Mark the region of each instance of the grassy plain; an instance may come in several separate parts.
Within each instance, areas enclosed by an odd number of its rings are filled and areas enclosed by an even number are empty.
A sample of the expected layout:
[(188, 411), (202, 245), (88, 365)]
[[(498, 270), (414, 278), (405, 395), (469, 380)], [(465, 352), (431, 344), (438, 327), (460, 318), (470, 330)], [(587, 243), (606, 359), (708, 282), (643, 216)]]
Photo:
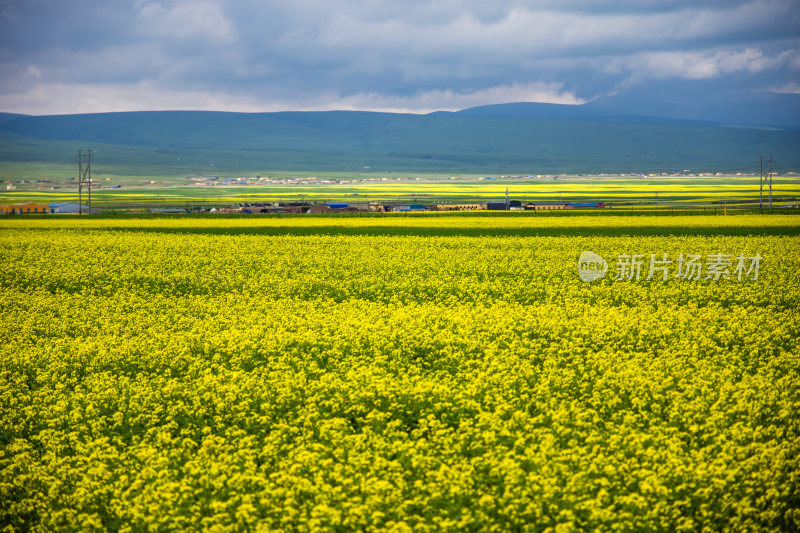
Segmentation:
[[(7, 218), (0, 227), (0, 527), (37, 530), (232, 530), (555, 531), (596, 530), (637, 531), (771, 531), (800, 529), (800, 315), (800, 217), (795, 215), (683, 216), (479, 216), (213, 218)], [(692, 280), (673, 276), (635, 279), (614, 279), (614, 260), (625, 253), (677, 260), (680, 254), (762, 256), (759, 274)], [(577, 259), (583, 249), (597, 252), (611, 262), (610, 275), (589, 284), (578, 280)]]
[[(94, 205), (106, 209), (121, 209), (143, 207), (170, 207), (221, 206), (244, 202), (277, 202), (281, 201), (423, 203), (477, 202), (504, 198), (507, 187), (511, 198), (526, 201), (556, 201), (591, 202), (600, 201), (620, 207), (686, 207), (755, 206), (759, 197), (759, 176), (664, 176), (642, 177), (620, 176), (571, 176), (505, 179), (471, 175), (448, 176), (425, 174), (402, 174), (398, 175), (317, 173), (303, 174), (270, 174), (271, 182), (258, 185), (202, 186), (185, 179), (154, 179), (155, 184), (136, 178), (104, 180), (109, 176), (97, 175), (101, 185), (92, 192)], [(59, 181), (60, 190), (49, 190), (54, 183), (15, 183), (16, 190), (0, 191), (0, 203), (77, 201), (77, 187), (74, 183)], [(800, 177), (792, 175), (773, 177), (773, 200), (776, 205), (800, 203)], [(316, 183), (303, 183), (302, 178), (317, 177)], [(101, 188), (109, 185), (120, 185), (120, 189)]]

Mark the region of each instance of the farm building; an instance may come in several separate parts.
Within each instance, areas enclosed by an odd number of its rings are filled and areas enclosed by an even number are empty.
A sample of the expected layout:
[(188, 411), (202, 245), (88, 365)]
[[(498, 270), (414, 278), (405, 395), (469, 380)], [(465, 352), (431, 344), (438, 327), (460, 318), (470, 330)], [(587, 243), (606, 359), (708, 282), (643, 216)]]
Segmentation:
[(151, 208), (149, 211), (154, 214), (179, 214), (188, 213), (187, 209), (183, 208)]
[(571, 203), (567, 202), (557, 202), (544, 201), (540, 202), (531, 202), (525, 205), (525, 210), (555, 210), (572, 209), (573, 207)]
[(582, 203), (572, 204), (574, 208), (604, 208), (605, 204), (602, 202), (589, 202), (587, 203)]
[[(70, 213), (75, 214), (79, 213), (79, 204), (75, 202), (63, 202), (61, 203), (53, 203), (49, 204), (49, 213), (54, 214), (59, 214)], [(87, 213), (89, 212), (89, 207), (85, 205), (82, 205), (80, 211)]]
[(553, 210), (576, 209), (599, 208), (604, 208), (605, 204), (601, 202), (576, 203), (559, 201), (554, 202), (550, 201), (544, 201), (540, 202), (530, 202), (523, 207), (527, 210)]
[(0, 214), (44, 214), (49, 213), (49, 207), (45, 205), (32, 202), (26, 202), (28, 203), (12, 204), (6, 204), (0, 205)]
[[(311, 205), (305, 202), (289, 202), (285, 203), (280, 203), (279, 207), (282, 213), (289, 213), (304, 214), (309, 212)], [(269, 212), (267, 211), (259, 211), (262, 212)], [(258, 210), (253, 212), (259, 212)]]
[(508, 210), (512, 208), (515, 208), (523, 206), (519, 200), (511, 200), (507, 202), (505, 201), (491, 201), (485, 203), (485, 209), (490, 210)]
[(404, 205), (399, 205), (393, 206), (392, 211), (397, 212), (426, 211), (426, 206), (421, 204), (406, 204)]
[(446, 211), (465, 211), (482, 210), (486, 209), (486, 205), (479, 203), (473, 203), (471, 204), (437, 204), (436, 209)]
[[(326, 203), (321, 207), (327, 207), (329, 211), (324, 211), (322, 212), (337, 213), (352, 213), (356, 212), (367, 211), (368, 207), (366, 204), (338, 203), (335, 202), (331, 203)], [(319, 212), (313, 209), (308, 212)]]

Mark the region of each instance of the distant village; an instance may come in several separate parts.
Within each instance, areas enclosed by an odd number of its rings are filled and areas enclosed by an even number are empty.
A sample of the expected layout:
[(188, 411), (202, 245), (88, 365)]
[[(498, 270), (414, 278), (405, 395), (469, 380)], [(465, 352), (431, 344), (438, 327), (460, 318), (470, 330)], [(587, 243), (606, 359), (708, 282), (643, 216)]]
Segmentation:
[(25, 203), (7, 204), (0, 204), (0, 215), (15, 215), (38, 214), (77, 214), (81, 213), (86, 214), (96, 214), (101, 212), (99, 209), (90, 207), (86, 205), (80, 205), (75, 202), (69, 202), (44, 204), (33, 202), (23, 202)]
[(493, 201), (470, 203), (403, 204), (371, 203), (332, 203), (314, 204), (302, 202), (268, 203), (240, 203), (233, 207), (208, 210), (211, 212), (251, 214), (256, 213), (309, 213), (313, 214), (371, 212), (411, 212), (434, 211), (478, 211), (482, 210), (501, 211), (561, 210), (570, 209), (601, 209), (606, 207), (605, 202), (598, 202), (578, 203), (557, 201), (553, 202), (530, 202), (526, 203), (516, 200)]
[[(297, 202), (245, 202), (226, 207), (154, 208), (136, 211), (157, 214), (203, 213), (222, 214), (259, 214), (282, 213), (305, 214), (333, 214), (337, 213), (380, 212), (463, 211), (529, 211), (585, 209), (602, 209), (606, 207), (605, 202), (594, 202), (580, 203), (557, 201), (522, 202), (518, 200), (502, 200), (471, 203), (401, 204), (375, 203), (349, 203), (339, 202), (319, 203)], [(100, 214), (102, 209), (72, 202), (65, 202), (46, 204), (27, 202), (15, 204), (0, 204), (0, 215), (69, 214)]]
[(734, 174), (725, 174), (721, 172), (695, 172), (688, 169), (671, 172), (650, 173), (586, 174), (567, 175), (563, 174), (544, 174), (512, 175), (470, 177), (466, 178), (462, 176), (420, 177), (389, 176), (379, 177), (359, 177), (334, 179), (314, 176), (300, 177), (241, 176), (235, 177), (210, 176), (190, 178), (191, 182), (200, 187), (234, 186), (241, 185), (339, 185), (394, 182), (419, 181), (473, 181), (517, 180), (556, 181), (565, 179), (593, 177), (608, 178), (631, 178), (682, 177), (721, 177), (726, 175), (737, 176), (754, 176), (758, 174), (738, 172)]
[[(408, 182), (486, 181), (503, 180), (526, 181), (555, 181), (586, 178), (646, 178), (669, 177), (719, 177), (726, 176), (747, 177), (758, 176), (758, 174), (741, 172), (726, 174), (719, 172), (695, 172), (688, 169), (671, 172), (649, 173), (621, 173), (577, 174), (573, 175), (555, 174), (502, 175), (498, 176), (432, 176), (420, 177), (398, 176), (341, 177), (331, 178), (312, 176), (279, 177), (271, 176), (206, 176), (185, 178), (185, 184), (202, 188), (241, 186), (256, 186), (351, 185), (375, 183)], [(9, 191), (22, 190), (56, 191), (77, 189), (79, 182), (74, 176), (63, 180), (54, 178), (0, 180), (0, 189)], [(99, 178), (94, 177), (83, 182), (84, 186), (90, 185), (95, 189), (127, 189), (148, 188), (154, 186), (163, 187), (167, 181), (172, 181), (171, 186), (180, 185), (177, 181), (152, 178), (136, 181), (127, 181), (123, 184), (111, 182), (111, 177)], [(786, 175), (797, 175), (797, 172), (787, 172)]]
[[(218, 201), (216, 205), (198, 205), (200, 201), (187, 201), (184, 207), (168, 204), (157, 207), (145, 203), (126, 205), (81, 205), (77, 202), (38, 203), (34, 202), (0, 204), (0, 215), (53, 214), (99, 214), (103, 209), (133, 213), (207, 213), (230, 214), (306, 213), (313, 214), (367, 212), (472, 211), (536, 211), (598, 209), (611, 208), (609, 202), (537, 201), (511, 200), (507, 194), (505, 200), (449, 202), (436, 202), (430, 199), (418, 200), (410, 196), (400, 199), (382, 201), (361, 199), (345, 202), (303, 201), (302, 193), (317, 185), (342, 185), (370, 183), (420, 181), (449, 181), (533, 180), (558, 181), (585, 177), (580, 174), (572, 176), (559, 175), (515, 175), (472, 177), (453, 176), (427, 177), (382, 177), (324, 178), (315, 176), (297, 177), (245, 176), (232, 177), (210, 176), (188, 178), (188, 183), (196, 187), (209, 188), (253, 185), (270, 186), (300, 186), (294, 196), (298, 201), (268, 202), (243, 202), (226, 205)], [(35, 188), (42, 190), (77, 189), (79, 184), (74, 177), (62, 183), (49, 179), (0, 181), (1, 187), (12, 192), (19, 186), (26, 189)], [(111, 178), (91, 178), (83, 186), (96, 189), (133, 189), (162, 187), (159, 180), (149, 178), (133, 183), (109, 183)], [(704, 177), (721, 176), (720, 172), (698, 173), (685, 169), (669, 173), (631, 174), (597, 174), (592, 177), (633, 177), (644, 178), (662, 176)], [(360, 194), (341, 194), (356, 197)], [(750, 174), (736, 173), (736, 177)]]

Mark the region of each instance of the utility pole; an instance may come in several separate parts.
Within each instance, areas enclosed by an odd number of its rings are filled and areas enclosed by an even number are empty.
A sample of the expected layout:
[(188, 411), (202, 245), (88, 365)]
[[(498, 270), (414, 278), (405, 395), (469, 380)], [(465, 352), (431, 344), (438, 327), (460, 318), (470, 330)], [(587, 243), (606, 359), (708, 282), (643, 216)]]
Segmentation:
[(506, 210), (509, 210), (510, 208), (509, 192), (509, 188), (507, 187), (506, 186), (505, 197), (505, 206)]
[(772, 155), (770, 155), (769, 164), (768, 176), (769, 180), (769, 204), (770, 210), (772, 207), (772, 183), (773, 163), (773, 159)]
[(764, 182), (763, 173), (763, 154), (760, 158), (760, 179), (759, 202), (759, 206), (760, 212), (763, 212), (763, 180)]
[(760, 211), (763, 211), (763, 189), (765, 184), (768, 184), (769, 192), (769, 207), (772, 208), (772, 182), (773, 164), (774, 162), (771, 154), (768, 161), (769, 167), (766, 176), (764, 175), (763, 156), (760, 159), (760, 195), (759, 197)]
[(88, 187), (88, 202), (89, 214), (91, 214), (91, 172), (92, 152), (89, 148), (84, 155), (80, 149), (77, 156), (78, 162), (79, 206), (78, 210), (80, 216), (83, 214), (82, 194), (83, 184), (86, 183)]

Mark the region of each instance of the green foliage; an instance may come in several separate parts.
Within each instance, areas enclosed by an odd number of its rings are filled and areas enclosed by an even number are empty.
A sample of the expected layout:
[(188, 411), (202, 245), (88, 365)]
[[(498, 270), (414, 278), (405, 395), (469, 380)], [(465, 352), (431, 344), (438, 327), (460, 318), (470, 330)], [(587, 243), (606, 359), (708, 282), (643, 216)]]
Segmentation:
[[(470, 531), (770, 531), (800, 529), (800, 352), (798, 222), (793, 216), (684, 217), (560, 217), (450, 216), (446, 217), (199, 219), (1, 219), (0, 223), (0, 530), (57, 530)], [(759, 253), (764, 257), (758, 280), (579, 281), (576, 257), (590, 249), (610, 259), (621, 253)]]

